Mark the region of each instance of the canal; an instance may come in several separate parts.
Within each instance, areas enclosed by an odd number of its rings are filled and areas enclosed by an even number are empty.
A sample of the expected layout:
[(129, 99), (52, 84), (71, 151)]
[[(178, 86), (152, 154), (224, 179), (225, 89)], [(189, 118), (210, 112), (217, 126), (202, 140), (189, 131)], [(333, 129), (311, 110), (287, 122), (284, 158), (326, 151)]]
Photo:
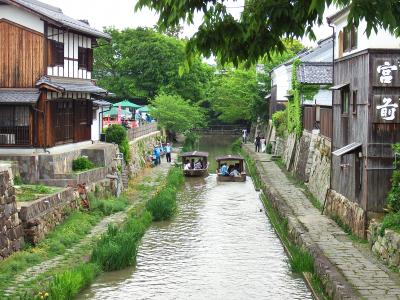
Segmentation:
[[(81, 294), (80, 299), (313, 299), (302, 278), (290, 272), (284, 250), (264, 212), (262, 204), (250, 178), (245, 183), (217, 183), (214, 174), (206, 178), (187, 178), (183, 189), (179, 194), (179, 210), (177, 215), (172, 221), (166, 222), (154, 223), (146, 233), (139, 248), (136, 266), (116, 272), (104, 273), (86, 290)], [(209, 151), (211, 156), (229, 153), (230, 140), (213, 138), (202, 140), (203, 150)]]

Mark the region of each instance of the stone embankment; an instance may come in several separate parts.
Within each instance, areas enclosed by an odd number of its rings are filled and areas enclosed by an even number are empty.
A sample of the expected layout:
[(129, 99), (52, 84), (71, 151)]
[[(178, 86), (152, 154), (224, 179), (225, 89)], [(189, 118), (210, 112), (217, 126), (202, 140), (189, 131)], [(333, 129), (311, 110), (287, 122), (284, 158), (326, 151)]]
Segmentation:
[(315, 259), (315, 271), (325, 284), (325, 290), (328, 296), (334, 299), (400, 299), (400, 283), (398, 275), (389, 271), (377, 262), (369, 257), (357, 247), (349, 237), (336, 223), (313, 206), (302, 189), (293, 184), (275, 162), (271, 160), (271, 156), (264, 153), (255, 153), (252, 145), (245, 145), (244, 149), (252, 158), (256, 162), (257, 170), (262, 181), (264, 193), (283, 219), (287, 219), (290, 234), (295, 243), (309, 251)]

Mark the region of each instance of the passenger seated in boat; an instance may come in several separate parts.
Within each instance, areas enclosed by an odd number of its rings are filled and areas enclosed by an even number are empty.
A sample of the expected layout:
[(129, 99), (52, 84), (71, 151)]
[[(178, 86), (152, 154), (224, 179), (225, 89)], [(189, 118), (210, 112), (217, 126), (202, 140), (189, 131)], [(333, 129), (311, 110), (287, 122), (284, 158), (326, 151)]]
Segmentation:
[(195, 163), (194, 168), (195, 169), (199, 170), (204, 168), (203, 167), (201, 160), (200, 159)]
[(193, 169), (194, 169), (194, 165), (195, 165), (194, 159), (192, 159), (190, 164), (190, 168)]
[(184, 170), (190, 170), (191, 169), (191, 165), (189, 161), (190, 160), (187, 160), (184, 165)]
[(240, 177), (240, 175), (241, 175), (239, 171), (235, 168), (236, 169), (232, 169), (234, 170), (230, 172), (229, 175), (233, 177)]
[(222, 164), (220, 170), (220, 174), (223, 176), (229, 176), (228, 168), (226, 164)]

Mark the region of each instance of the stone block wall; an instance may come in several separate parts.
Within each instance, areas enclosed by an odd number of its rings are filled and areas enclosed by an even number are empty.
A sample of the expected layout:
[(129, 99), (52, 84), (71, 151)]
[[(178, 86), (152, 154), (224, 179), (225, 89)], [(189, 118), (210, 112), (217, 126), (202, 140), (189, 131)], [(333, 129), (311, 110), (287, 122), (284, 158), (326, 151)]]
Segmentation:
[(12, 174), (11, 169), (8, 169), (0, 168), (0, 261), (14, 252), (20, 250), (24, 243), (23, 230), (20, 219), (18, 218), (18, 214), (14, 188), (12, 185)]
[(146, 163), (146, 157), (151, 154), (154, 146), (161, 137), (161, 133), (158, 131), (147, 135), (134, 140), (130, 142), (131, 160), (128, 167), (128, 172), (130, 177), (134, 177), (142, 170)]
[(309, 133), (305, 132), (302, 136), (298, 142), (297, 146), (295, 149), (295, 153), (293, 169), (293, 173), (300, 179), (305, 182), (308, 182), (308, 177), (309, 173), (306, 172), (306, 168), (308, 161), (309, 157), (309, 153), (313, 150), (310, 147), (311, 140), (311, 136)]
[(381, 235), (381, 224), (373, 220), (369, 225), (369, 231), (370, 233), (368, 239), (373, 253), (379, 258), (384, 261), (387, 265), (396, 267), (400, 267), (400, 234), (394, 231), (389, 229), (385, 229), (384, 233), (385, 234)]
[(342, 222), (349, 227), (354, 234), (362, 238), (366, 238), (366, 229), (368, 220), (367, 218), (367, 214), (358, 204), (347, 199), (347, 198), (333, 190), (329, 190), (327, 195), (325, 208), (324, 213), (332, 217), (339, 217)]
[(286, 168), (288, 171), (292, 170), (296, 149), (297, 142), (297, 138), (295, 134), (290, 134), (287, 139), (286, 142), (286, 146), (284, 151), (283, 160), (285, 162)]

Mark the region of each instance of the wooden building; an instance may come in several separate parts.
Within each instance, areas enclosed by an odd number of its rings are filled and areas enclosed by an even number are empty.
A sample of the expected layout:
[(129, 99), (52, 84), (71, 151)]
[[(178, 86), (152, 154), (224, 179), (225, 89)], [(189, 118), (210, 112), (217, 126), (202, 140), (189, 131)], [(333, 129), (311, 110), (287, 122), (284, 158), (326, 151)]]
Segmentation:
[(361, 22), (358, 28), (347, 24), (348, 9), (344, 9), (328, 19), (329, 23), (334, 25), (336, 38), (334, 68), (333, 127), (332, 150), (332, 165), (331, 188), (351, 202), (356, 204), (365, 212), (381, 212), (385, 205), (385, 199), (390, 187), (390, 179), (393, 169), (394, 158), (392, 148), (393, 143), (400, 142), (400, 113), (399, 108), (400, 86), (400, 41), (385, 30), (380, 30), (377, 34), (373, 33), (368, 38), (364, 32), (366, 27), (365, 21)]
[(90, 27), (87, 21), (79, 21), (64, 15), (61, 9), (33, 0), (0, 0), (0, 147), (33, 147), (51, 147), (62, 144), (91, 140), (91, 127), (93, 119), (93, 97), (108, 93), (103, 89), (96, 86), (92, 79), (93, 55), (93, 48), (98, 38), (109, 39), (109, 35)]

